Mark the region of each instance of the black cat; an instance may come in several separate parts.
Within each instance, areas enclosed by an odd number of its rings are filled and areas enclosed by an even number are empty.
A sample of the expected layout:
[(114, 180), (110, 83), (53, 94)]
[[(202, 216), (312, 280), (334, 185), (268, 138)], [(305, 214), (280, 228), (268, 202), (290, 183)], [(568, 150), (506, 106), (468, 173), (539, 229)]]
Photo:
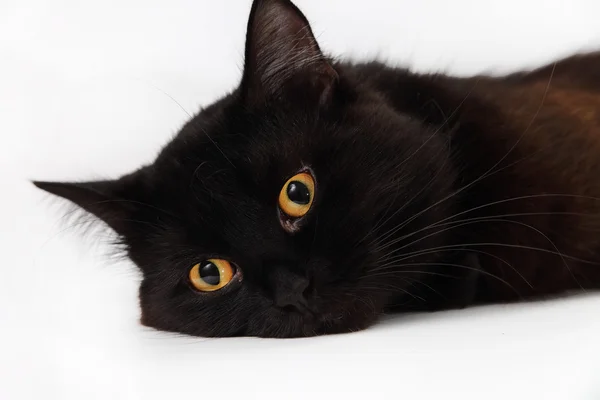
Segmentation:
[(69, 200), (98, 217), (117, 232), (130, 257), (143, 272), (140, 296), (143, 323), (154, 328), (203, 336), (252, 335), (270, 337), (305, 336), (359, 330), (374, 322), (384, 310), (436, 310), (492, 301), (511, 301), (575, 289), (600, 288), (600, 53), (573, 57), (535, 71), (498, 78), (479, 76), (463, 80), (442, 75), (419, 75), (378, 63), (354, 64), (334, 61), (321, 52), (304, 15), (288, 0), (255, 0), (248, 24), (243, 77), (238, 88), (197, 114), (162, 151), (155, 162), (117, 180), (79, 183), (34, 182), (40, 188)]

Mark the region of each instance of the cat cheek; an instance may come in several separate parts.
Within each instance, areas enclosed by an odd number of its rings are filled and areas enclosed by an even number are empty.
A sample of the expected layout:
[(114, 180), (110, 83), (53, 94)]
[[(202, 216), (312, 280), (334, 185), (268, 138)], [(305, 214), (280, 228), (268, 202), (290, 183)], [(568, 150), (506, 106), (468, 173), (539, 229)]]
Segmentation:
[(301, 229), (302, 225), (302, 219), (293, 219), (288, 217), (278, 209), (278, 216), (280, 223), (281, 227), (290, 234), (295, 234)]

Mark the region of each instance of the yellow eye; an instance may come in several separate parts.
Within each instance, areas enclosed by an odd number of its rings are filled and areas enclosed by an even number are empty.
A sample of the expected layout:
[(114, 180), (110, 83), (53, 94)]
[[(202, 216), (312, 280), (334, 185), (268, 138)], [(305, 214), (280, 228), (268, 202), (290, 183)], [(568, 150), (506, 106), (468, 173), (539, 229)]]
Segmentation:
[(287, 181), (283, 187), (279, 195), (279, 207), (284, 213), (290, 217), (297, 218), (304, 216), (309, 210), (312, 204), (314, 196), (315, 186), (314, 180), (310, 174), (305, 171), (294, 176)]
[(192, 284), (197, 290), (206, 292), (218, 290), (227, 285), (232, 279), (235, 273), (235, 268), (228, 261), (221, 259), (209, 259), (193, 266), (189, 273), (189, 279)]

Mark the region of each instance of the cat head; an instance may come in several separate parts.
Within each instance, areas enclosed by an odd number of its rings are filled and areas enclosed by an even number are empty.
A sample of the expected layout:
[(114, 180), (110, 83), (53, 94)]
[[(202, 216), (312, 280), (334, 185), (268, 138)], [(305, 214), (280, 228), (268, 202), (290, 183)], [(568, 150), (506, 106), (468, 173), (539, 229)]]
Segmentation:
[(244, 73), (239, 87), (192, 118), (151, 164), (116, 180), (78, 183), (34, 182), (40, 188), (69, 200), (106, 223), (118, 234), (131, 259), (143, 274), (140, 295), (143, 323), (154, 328), (202, 336), (225, 336), (246, 335), (273, 337), (305, 336), (362, 329), (374, 321), (386, 305), (407, 293), (423, 267), (402, 268), (402, 256), (443, 240), (444, 234), (422, 239), (417, 245), (409, 235), (449, 213), (442, 200), (449, 194), (454, 179), (445, 139), (418, 119), (398, 111), (351, 66), (333, 61), (322, 53), (304, 15), (288, 0), (256, 0), (253, 4), (247, 30)]

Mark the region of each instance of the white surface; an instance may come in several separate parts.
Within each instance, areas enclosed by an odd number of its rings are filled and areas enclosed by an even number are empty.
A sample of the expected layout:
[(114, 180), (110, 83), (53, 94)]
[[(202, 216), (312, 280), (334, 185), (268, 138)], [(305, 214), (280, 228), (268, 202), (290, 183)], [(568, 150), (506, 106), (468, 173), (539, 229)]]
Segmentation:
[[(0, 399), (134, 399), (209, 398), (280, 399), (600, 399), (600, 297), (596, 295), (525, 305), (487, 307), (439, 314), (396, 317), (358, 334), (295, 340), (225, 339), (220, 340), (179, 337), (146, 329), (138, 325), (137, 274), (129, 262), (109, 259), (103, 236), (88, 235), (86, 239), (63, 217), (65, 209), (30, 185), (26, 179), (74, 179), (117, 176), (149, 160), (188, 117), (163, 91), (193, 112), (236, 84), (242, 63), (243, 41), (249, 1), (165, 0), (78, 1), (2, 0), (0, 4), (0, 173), (0, 240), (3, 260), (0, 269)], [(533, 1), (299, 0), (298, 5), (306, 12), (323, 47), (338, 54), (379, 55), (395, 62), (406, 62), (418, 69), (444, 69), (463, 74), (484, 70), (502, 71), (543, 62), (560, 55), (600, 46), (600, 4), (597, 0)]]

